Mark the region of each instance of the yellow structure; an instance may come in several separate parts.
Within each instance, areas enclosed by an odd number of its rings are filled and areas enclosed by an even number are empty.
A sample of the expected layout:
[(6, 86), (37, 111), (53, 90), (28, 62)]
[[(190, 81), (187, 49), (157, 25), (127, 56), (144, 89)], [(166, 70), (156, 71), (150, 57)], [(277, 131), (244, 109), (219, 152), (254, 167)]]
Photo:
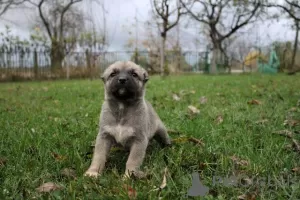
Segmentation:
[(267, 57), (258, 51), (254, 50), (254, 51), (249, 52), (247, 56), (245, 57), (244, 62), (245, 66), (253, 68), (257, 68), (257, 62), (259, 58), (263, 60), (264, 62), (268, 62), (268, 61)]

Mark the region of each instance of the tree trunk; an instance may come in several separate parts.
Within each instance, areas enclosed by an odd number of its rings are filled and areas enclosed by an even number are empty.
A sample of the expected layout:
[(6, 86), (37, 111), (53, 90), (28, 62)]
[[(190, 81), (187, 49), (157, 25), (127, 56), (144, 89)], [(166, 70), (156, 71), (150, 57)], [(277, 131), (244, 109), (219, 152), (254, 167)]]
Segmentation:
[(297, 21), (295, 21), (296, 29), (295, 41), (294, 42), (293, 53), (290, 67), (288, 68), (292, 69), (294, 68), (296, 55), (297, 53), (298, 40), (299, 32), (299, 22)]
[(86, 56), (86, 62), (88, 70), (89, 76), (89, 77), (92, 81), (92, 71), (91, 58), (90, 53), (88, 49), (87, 48), (85, 52)]
[(37, 80), (38, 76), (38, 58), (37, 51), (38, 50), (34, 49), (33, 60), (34, 58), (34, 76)]
[(212, 74), (216, 74), (218, 73), (217, 66), (218, 60), (220, 56), (221, 52), (221, 49), (217, 47), (219, 46), (215, 45), (213, 49), (213, 54), (211, 60), (210, 68), (209, 69), (209, 73)]
[(160, 72), (161, 76), (164, 76), (164, 72), (165, 56), (165, 47), (166, 37), (162, 36), (161, 48), (160, 53), (160, 59), (161, 57), (160, 62)]
[(59, 44), (60, 43), (56, 41), (52, 41), (51, 50), (51, 68), (52, 72), (63, 69), (62, 68), (62, 62), (64, 58), (64, 50), (63, 46)]

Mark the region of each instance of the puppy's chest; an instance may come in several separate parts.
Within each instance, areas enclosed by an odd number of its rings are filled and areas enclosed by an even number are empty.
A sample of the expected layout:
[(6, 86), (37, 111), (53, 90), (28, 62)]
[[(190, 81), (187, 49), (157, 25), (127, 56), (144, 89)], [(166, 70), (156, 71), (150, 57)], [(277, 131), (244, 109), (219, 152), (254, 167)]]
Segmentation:
[(110, 126), (108, 125), (104, 127), (105, 129), (111, 136), (115, 138), (116, 142), (120, 144), (125, 145), (126, 142), (135, 135), (135, 131), (133, 127), (119, 124), (118, 124), (114, 126)]

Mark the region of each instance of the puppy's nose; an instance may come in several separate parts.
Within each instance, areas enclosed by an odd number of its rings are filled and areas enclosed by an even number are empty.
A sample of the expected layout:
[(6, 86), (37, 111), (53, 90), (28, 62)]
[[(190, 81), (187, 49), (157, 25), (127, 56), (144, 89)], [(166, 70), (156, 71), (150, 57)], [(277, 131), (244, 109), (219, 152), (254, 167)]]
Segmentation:
[(119, 83), (123, 84), (127, 82), (127, 78), (125, 77), (120, 77), (118, 80)]

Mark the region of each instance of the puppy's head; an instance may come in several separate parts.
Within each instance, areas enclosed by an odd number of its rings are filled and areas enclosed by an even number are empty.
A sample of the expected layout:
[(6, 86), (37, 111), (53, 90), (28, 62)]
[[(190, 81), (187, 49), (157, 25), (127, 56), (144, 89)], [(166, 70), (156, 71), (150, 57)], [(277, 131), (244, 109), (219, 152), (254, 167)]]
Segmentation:
[(108, 67), (104, 72), (102, 76), (102, 79), (105, 85), (106, 95), (109, 97), (113, 97), (119, 100), (133, 100), (142, 98), (144, 95), (144, 88), (145, 84), (148, 80), (148, 73), (143, 68), (136, 64), (130, 61), (125, 62), (117, 61)]

